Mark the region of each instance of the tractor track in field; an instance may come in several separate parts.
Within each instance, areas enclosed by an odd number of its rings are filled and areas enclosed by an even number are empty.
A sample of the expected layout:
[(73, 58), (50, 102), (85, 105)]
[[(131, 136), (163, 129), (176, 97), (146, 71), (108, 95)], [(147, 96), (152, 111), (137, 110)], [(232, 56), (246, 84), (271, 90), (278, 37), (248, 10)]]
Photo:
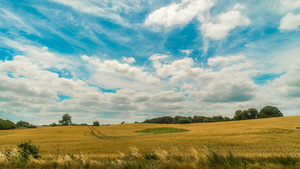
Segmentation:
[(100, 139), (117, 139), (120, 137), (107, 136), (99, 132), (99, 130), (98, 130), (92, 126), (88, 126), (88, 127), (91, 131), (91, 134), (96, 137)]

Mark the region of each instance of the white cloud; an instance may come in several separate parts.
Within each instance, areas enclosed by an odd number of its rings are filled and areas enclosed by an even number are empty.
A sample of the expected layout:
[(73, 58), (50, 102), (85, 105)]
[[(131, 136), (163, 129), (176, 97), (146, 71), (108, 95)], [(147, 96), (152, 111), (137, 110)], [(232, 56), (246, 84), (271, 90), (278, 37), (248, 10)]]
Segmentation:
[[(238, 55), (236, 56), (220, 57), (220, 56), (210, 59), (208, 63), (212, 66), (216, 66), (220, 65), (222, 66), (220, 70), (206, 69), (199, 67), (194, 67), (194, 63), (193, 59), (187, 57), (183, 59), (173, 61), (169, 64), (165, 64), (154, 62), (155, 63), (154, 67), (158, 76), (166, 79), (170, 80), (171, 84), (177, 85), (178, 84), (185, 93), (190, 95), (190, 98), (194, 99), (198, 99), (207, 102), (230, 102), (249, 101), (255, 97), (256, 86), (252, 80), (251, 77), (258, 72), (253, 68), (253, 65), (251, 61), (246, 59), (243, 55)], [(183, 81), (184, 85), (181, 84)]]
[(296, 97), (300, 98), (300, 73), (299, 75), (300, 69), (300, 61), (299, 59), (295, 61), (294, 62), (294, 63), (290, 65), (290, 66), (285, 74), (278, 78), (273, 81), (271, 85), (273, 87), (275, 87), (276, 91), (277, 91), (282, 95), (288, 97)]
[(184, 50), (180, 50), (181, 52), (186, 54), (186, 56), (189, 56), (193, 51), (193, 49), (188, 50), (188, 49)]
[(156, 68), (156, 73), (159, 77), (164, 78), (171, 76), (170, 79), (171, 82), (184, 81), (188, 79), (200, 77), (204, 72), (207, 72), (211, 70), (205, 70), (201, 68), (197, 67), (193, 68), (191, 67), (195, 64), (194, 63), (193, 59), (185, 57), (184, 59), (176, 60), (169, 64), (162, 64), (157, 61), (158, 62), (154, 62), (154, 68)]
[(237, 4), (232, 8), (236, 10), (241, 10), (246, 8), (244, 4), (241, 4), (239, 3)]
[(296, 14), (290, 13), (289, 13), (284, 17), (282, 18), (280, 24), (279, 29), (284, 30), (290, 31), (298, 29), (298, 26), (300, 26), (300, 13), (295, 15)]
[(135, 61), (136, 60), (132, 57), (126, 58), (127, 57), (122, 57), (123, 61), (127, 62), (128, 63), (134, 63)]
[(169, 57), (168, 55), (155, 54), (153, 55), (148, 59), (153, 61), (157, 60), (161, 60), (165, 59)]
[(145, 25), (150, 26), (155, 25), (153, 26), (157, 26), (170, 27), (176, 25), (184, 25), (188, 23), (194, 18), (198, 15), (203, 15), (204, 12), (208, 10), (214, 5), (214, 1), (212, 0), (183, 0), (179, 3), (173, 3), (169, 5), (156, 10), (149, 15), (145, 21)]
[(204, 22), (200, 28), (203, 33), (204, 36), (207, 37), (211, 38), (215, 40), (219, 40), (225, 38), (231, 30), (238, 26), (247, 26), (252, 22), (239, 11), (235, 10), (231, 10), (230, 12), (224, 13), (219, 14), (215, 19), (215, 23), (211, 22), (205, 23)]
[(285, 8), (287, 10), (292, 10), (296, 9), (300, 7), (300, 1), (298, 0), (280, 0), (280, 3), (281, 7)]
[(212, 57), (214, 58), (209, 58), (207, 64), (208, 62), (208, 65), (213, 66), (224, 65), (222, 66), (227, 65), (228, 65), (232, 63), (239, 62), (237, 61), (245, 60), (246, 58), (245, 56), (241, 55), (234, 55), (232, 56), (224, 57), (220, 56)]
[[(145, 83), (151, 85), (158, 85), (161, 81), (150, 73), (146, 72), (141, 68), (135, 67), (128, 64), (124, 64), (120, 63), (116, 60), (106, 60), (102, 61), (98, 58), (90, 57), (84, 55), (84, 56), (81, 57), (84, 61), (89, 63), (89, 65), (87, 65), (91, 70), (91, 72), (95, 72), (90, 76), (100, 84), (105, 85), (105, 87), (111, 88), (113, 86), (117, 88), (124, 87), (126, 86), (123, 85), (128, 85), (127, 87), (138, 87), (135, 85), (130, 83)], [(115, 83), (112, 83), (112, 80), (115, 80)]]

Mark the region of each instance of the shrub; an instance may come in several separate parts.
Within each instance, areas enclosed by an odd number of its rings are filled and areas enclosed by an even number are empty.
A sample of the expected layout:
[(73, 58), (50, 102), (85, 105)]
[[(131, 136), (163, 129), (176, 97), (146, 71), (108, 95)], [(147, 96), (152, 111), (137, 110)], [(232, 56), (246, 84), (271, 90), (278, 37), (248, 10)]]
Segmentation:
[(29, 158), (31, 156), (36, 159), (40, 157), (38, 154), (39, 152), (39, 147), (31, 143), (31, 140), (27, 141), (29, 142), (23, 142), (18, 145), (19, 151), (20, 154), (23, 159), (27, 161)]

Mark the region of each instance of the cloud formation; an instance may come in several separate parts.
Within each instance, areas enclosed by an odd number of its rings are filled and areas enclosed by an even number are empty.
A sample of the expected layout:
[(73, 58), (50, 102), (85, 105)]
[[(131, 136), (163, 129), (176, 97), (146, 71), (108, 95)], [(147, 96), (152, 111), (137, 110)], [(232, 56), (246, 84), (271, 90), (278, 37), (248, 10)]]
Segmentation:
[(169, 5), (156, 10), (149, 15), (146, 19), (145, 21), (145, 25), (149, 26), (153, 25), (156, 26), (171, 27), (177, 25), (183, 25), (187, 24), (198, 15), (202, 15), (214, 5), (214, 0), (183, 0), (179, 3), (172, 3)]
[(284, 30), (290, 31), (298, 29), (298, 26), (300, 26), (300, 14), (296, 14), (296, 15), (292, 13), (288, 13), (286, 16), (281, 19), (279, 29)]
[(222, 13), (217, 16), (216, 17), (214, 22), (210, 22), (202, 24), (201, 29), (205, 37), (208, 37), (215, 40), (219, 40), (225, 38), (231, 30), (238, 26), (248, 26), (251, 22), (248, 18), (243, 15), (240, 11), (233, 10), (226, 13)]

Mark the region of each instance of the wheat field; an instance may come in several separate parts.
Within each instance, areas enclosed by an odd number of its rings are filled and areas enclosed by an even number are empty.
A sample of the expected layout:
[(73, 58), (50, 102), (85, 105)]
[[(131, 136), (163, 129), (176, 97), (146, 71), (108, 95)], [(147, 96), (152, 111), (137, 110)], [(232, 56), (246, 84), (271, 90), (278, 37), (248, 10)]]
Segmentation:
[[(121, 152), (128, 152), (132, 146), (141, 151), (153, 151), (158, 149), (169, 150), (176, 148), (184, 152), (188, 152), (190, 148), (197, 149), (201, 149), (207, 147), (220, 153), (225, 153), (229, 150), (236, 155), (248, 157), (265, 157), (284, 154), (285, 155), (300, 156), (300, 116), (293, 117), (287, 117), (238, 121), (211, 123), (177, 124), (146, 124), (142, 123), (136, 124), (128, 124), (94, 127), (96, 126), (68, 126), (46, 127), (39, 127), (35, 129), (27, 129), (5, 130), (0, 131), (0, 149), (5, 150), (16, 148), (19, 143), (31, 140), (35, 144), (40, 146), (40, 152), (41, 156), (49, 158), (53, 157), (57, 154), (66, 154), (68, 153), (77, 154), (81, 153), (86, 155), (90, 158), (113, 157), (119, 156)], [(190, 130), (186, 132), (177, 133), (155, 134), (141, 133), (137, 131), (149, 128), (157, 128), (159, 127), (171, 127)]]

